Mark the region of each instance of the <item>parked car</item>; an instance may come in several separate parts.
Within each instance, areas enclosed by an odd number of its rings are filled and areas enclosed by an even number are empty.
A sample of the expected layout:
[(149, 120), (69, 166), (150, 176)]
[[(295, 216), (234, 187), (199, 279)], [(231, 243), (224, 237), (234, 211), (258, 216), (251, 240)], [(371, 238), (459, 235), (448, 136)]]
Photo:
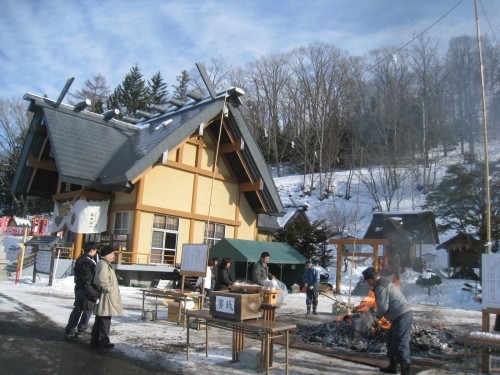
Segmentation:
[(329, 280), (329, 274), (328, 270), (320, 266), (315, 265), (314, 267), (320, 272), (320, 282), (324, 282)]

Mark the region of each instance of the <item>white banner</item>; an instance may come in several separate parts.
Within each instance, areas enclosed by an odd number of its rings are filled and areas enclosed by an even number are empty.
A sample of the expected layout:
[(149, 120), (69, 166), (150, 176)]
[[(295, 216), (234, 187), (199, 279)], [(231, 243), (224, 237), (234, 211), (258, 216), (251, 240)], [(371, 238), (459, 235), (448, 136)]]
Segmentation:
[(59, 204), (56, 201), (54, 212), (54, 219), (52, 225), (52, 232), (60, 231), (65, 224), (69, 231), (76, 233), (100, 233), (106, 231), (107, 227), (107, 216), (109, 201), (95, 201), (77, 200), (70, 206), (66, 206)]

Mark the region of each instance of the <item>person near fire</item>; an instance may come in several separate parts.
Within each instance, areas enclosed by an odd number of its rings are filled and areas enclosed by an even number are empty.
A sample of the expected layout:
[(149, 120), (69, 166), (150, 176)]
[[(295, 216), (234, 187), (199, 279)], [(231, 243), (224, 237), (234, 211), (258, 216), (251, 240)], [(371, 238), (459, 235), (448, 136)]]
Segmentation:
[(73, 268), (75, 285), (74, 290), (75, 296), (74, 307), (70, 314), (67, 325), (65, 329), (65, 337), (69, 338), (74, 337), (78, 338), (86, 334), (89, 320), (94, 309), (94, 306), (99, 294), (92, 284), (96, 266), (95, 258), (97, 250), (97, 245), (93, 242), (87, 242), (84, 246), (82, 255), (76, 260)]
[(381, 372), (394, 374), (398, 374), (398, 362), (401, 366), (401, 375), (410, 375), (410, 350), (411, 326), (413, 318), (413, 314), (410, 305), (398, 287), (392, 282), (381, 277), (379, 273), (372, 267), (369, 267), (362, 272), (364, 279), (371, 287), (375, 296), (376, 309), (375, 314), (378, 319), (384, 317), (392, 324), (386, 335), (387, 345), (387, 355), (390, 361), (387, 367), (380, 368)]
[(305, 261), (305, 271), (303, 277), (303, 282), (304, 284), (303, 289), (306, 294), (306, 304), (307, 310), (306, 314), (309, 315), (311, 312), (311, 305), (312, 307), (312, 311), (314, 315), (317, 315), (317, 309), (319, 292), (320, 274), (318, 270), (313, 266), (312, 260), (309, 259)]
[(101, 250), (101, 257), (97, 265), (94, 278), (94, 282), (100, 292), (100, 297), (94, 311), (96, 316), (92, 331), (90, 344), (95, 347), (112, 348), (115, 346), (110, 340), (109, 336), (112, 316), (119, 316), (123, 314), (123, 309), (119, 286), (116, 274), (111, 264), (115, 258), (115, 254), (114, 249), (110, 246), (104, 246)]
[(267, 252), (262, 252), (259, 261), (253, 264), (252, 275), (252, 283), (263, 286), (265, 281), (275, 279), (275, 277), (269, 272), (268, 263), (271, 255)]
[(222, 259), (220, 264), (217, 269), (217, 276), (214, 291), (228, 290), (230, 285), (233, 285), (234, 281), (233, 281), (229, 272), (229, 269), (231, 265), (231, 260), (227, 257)]

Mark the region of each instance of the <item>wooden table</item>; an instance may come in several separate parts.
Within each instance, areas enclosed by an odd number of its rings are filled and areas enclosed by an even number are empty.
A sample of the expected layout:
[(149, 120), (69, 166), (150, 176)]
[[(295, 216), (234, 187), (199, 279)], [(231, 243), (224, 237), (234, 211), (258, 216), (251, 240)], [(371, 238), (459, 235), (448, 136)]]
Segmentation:
[[(491, 351), (500, 349), (500, 334), (492, 333), (491, 330), (491, 325), (490, 314), (500, 314), (500, 308), (482, 308), (482, 332), (472, 332), (465, 337), (464, 350), (465, 355), (464, 362), (464, 373), (467, 374), (468, 368), (468, 347), (476, 346), (482, 348), (482, 373), (490, 374), (491, 370)], [(487, 333), (487, 335), (481, 335), (481, 333)]]
[(193, 318), (195, 322), (200, 322), (205, 325), (206, 329), (205, 346), (207, 358), (208, 356), (208, 343), (209, 339), (208, 332), (208, 327), (213, 327), (233, 332), (232, 349), (232, 359), (235, 361), (239, 360), (238, 355), (243, 348), (243, 340), (241, 340), (242, 335), (249, 334), (257, 337), (261, 342), (261, 367), (269, 374), (269, 369), (280, 366), (272, 366), (272, 340), (284, 336), (285, 346), (285, 363), (281, 366), (285, 367), (286, 374), (288, 374), (289, 360), (289, 334), (290, 330), (295, 329), (297, 325), (280, 322), (261, 320), (263, 319), (256, 319), (241, 321), (231, 321), (219, 318), (213, 318), (210, 314), (208, 310), (189, 310), (184, 312), (187, 317), (187, 348), (186, 357), (189, 361), (190, 327), (190, 319)]
[(181, 320), (181, 316), (186, 313), (186, 303), (189, 298), (194, 299), (200, 308), (203, 300), (203, 295), (199, 293), (195, 292), (181, 292), (180, 290), (170, 289), (166, 289), (146, 288), (141, 290), (143, 294), (142, 299), (142, 312), (141, 316), (143, 316), (145, 309), (145, 301), (146, 297), (155, 297), (155, 307), (156, 315), (157, 317), (158, 303), (158, 297), (165, 298), (172, 298), (173, 300), (181, 302), (180, 307), (178, 311), (177, 324), (179, 324)]

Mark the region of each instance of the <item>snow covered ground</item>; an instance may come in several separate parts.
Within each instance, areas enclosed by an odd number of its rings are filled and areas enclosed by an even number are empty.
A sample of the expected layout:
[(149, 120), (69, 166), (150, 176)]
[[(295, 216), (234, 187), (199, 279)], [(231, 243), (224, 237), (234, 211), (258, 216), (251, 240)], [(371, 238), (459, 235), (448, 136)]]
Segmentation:
[[(111, 336), (116, 345), (115, 350), (133, 357), (157, 362), (159, 366), (173, 370), (178, 369), (190, 373), (200, 372), (223, 374), (248, 373), (236, 364), (228, 364), (231, 358), (230, 337), (218, 336), (215, 344), (211, 345), (208, 359), (204, 354), (204, 334), (193, 335), (193, 350), (190, 354), (190, 362), (186, 361), (183, 347), (186, 341), (186, 333), (182, 326), (166, 322), (166, 309), (159, 300), (158, 321), (154, 322), (141, 320), (142, 293), (138, 288), (120, 287), (125, 309), (124, 316), (113, 318)], [(474, 298), (479, 286), (474, 281), (448, 279), (445, 270), (447, 263), (447, 253), (443, 250), (437, 251), (433, 245), (425, 245), (421, 255), (433, 254), (433, 262), (430, 266), (436, 274), (442, 278), (443, 284), (428, 289), (415, 284), (418, 277), (423, 275), (409, 269), (401, 275), (401, 287), (420, 319), (428, 319), (444, 327), (462, 327), (463, 332), (481, 329), (481, 305)], [(307, 215), (313, 220), (327, 218), (334, 210), (352, 217), (345, 233), (362, 238), (371, 220), (374, 204), (362, 184), (353, 179), (353, 197), (347, 200), (342, 197), (347, 179), (348, 171), (340, 171), (334, 174), (335, 193), (327, 200), (318, 200), (318, 192), (313, 190), (311, 195), (304, 195), (302, 189), (303, 176), (291, 176), (275, 178), (275, 183), (285, 206), (291, 213), (296, 205), (307, 205)], [(18, 285), (11, 279), (0, 282), (0, 296), (4, 295), (30, 307), (45, 315), (59, 326), (62, 334), (72, 307), (73, 295), (73, 278), (55, 280), (53, 286), (49, 287), (47, 279), (43, 276), (33, 284), (26, 274)], [(360, 279), (363, 268), (372, 265), (368, 262), (342, 273), (342, 294), (335, 297), (338, 301), (358, 305), (362, 297), (349, 295)], [(314, 360), (329, 368), (336, 368), (340, 374), (356, 373), (361, 374), (379, 373), (377, 369), (361, 365), (344, 366), (343, 362), (320, 356)], [(278, 321), (282, 315), (303, 316), (305, 309), (304, 294), (288, 294), (284, 300), (285, 305), (278, 310)], [(304, 355), (294, 351), (291, 361), (291, 374), (310, 374), (324, 371), (320, 368), (313, 366), (306, 360), (315, 356), (311, 353)], [(322, 322), (332, 319), (332, 299), (320, 295), (317, 317), (307, 317), (308, 323)], [(407, 191), (397, 207), (399, 211), (417, 209), (425, 202), (425, 196), (417, 192)], [(5, 249), (9, 259), (13, 259), (17, 254), (14, 245), (16, 238), (5, 238)], [(16, 307), (0, 297), (0, 314)], [(335, 264), (330, 267), (330, 284), (335, 285)], [(146, 309), (154, 309), (154, 298), (146, 299)], [(441, 242), (451, 237), (454, 233), (439, 234)], [(497, 144), (493, 149), (499, 151)]]
[[(230, 363), (231, 355), (230, 334), (212, 340), (210, 345), (209, 358), (204, 357), (204, 334), (195, 331), (191, 336), (190, 360), (186, 361), (185, 350), (186, 332), (181, 326), (166, 321), (167, 315), (165, 306), (159, 300), (158, 321), (141, 321), (142, 292), (138, 288), (128, 287), (120, 287), (125, 309), (124, 316), (113, 318), (111, 338), (117, 344), (115, 350), (131, 357), (156, 363), (163, 368), (193, 373), (206, 369), (207, 373), (247, 373), (252, 371)], [(463, 326), (463, 331), (479, 330), (481, 322), (480, 304), (472, 300), (473, 293), (463, 290), (464, 280), (443, 279), (443, 284), (432, 288), (430, 297), (426, 288), (422, 288), (415, 284), (418, 274), (408, 270), (401, 277), (401, 288), (412, 304), (417, 317), (434, 322), (435, 326), (454, 328)], [(0, 297), (4, 295), (31, 307), (57, 324), (60, 328), (62, 336), (72, 306), (74, 285), (71, 277), (55, 280), (53, 286), (48, 287), (48, 280), (44, 275), (34, 283), (26, 275), (17, 286), (13, 279), (0, 282)], [(278, 321), (281, 316), (295, 316), (301, 318), (310, 325), (318, 324), (336, 318), (332, 313), (332, 299), (320, 295), (317, 317), (305, 316), (305, 294), (286, 294), (284, 301), (285, 305), (278, 310)], [(303, 357), (312, 358), (313, 353), (295, 351), (291, 360), (291, 374), (310, 374), (324, 371), (324, 367), (308, 368), (302, 363)], [(342, 294), (334, 297), (340, 302), (349, 302), (353, 305), (358, 305), (363, 297), (349, 295), (351, 269), (342, 274)], [(315, 362), (320, 366), (333, 365), (340, 369), (346, 361), (334, 360), (328, 357), (317, 355)], [(379, 371), (364, 365), (350, 363), (347, 367), (355, 366), (355, 373), (364, 374), (374, 374)], [(11, 310), (16, 306), (0, 298), (0, 313)], [(353, 287), (358, 281), (364, 266), (352, 270)], [(154, 309), (155, 299), (147, 298), (145, 309)], [(273, 370), (273, 373), (284, 373), (284, 370)]]

